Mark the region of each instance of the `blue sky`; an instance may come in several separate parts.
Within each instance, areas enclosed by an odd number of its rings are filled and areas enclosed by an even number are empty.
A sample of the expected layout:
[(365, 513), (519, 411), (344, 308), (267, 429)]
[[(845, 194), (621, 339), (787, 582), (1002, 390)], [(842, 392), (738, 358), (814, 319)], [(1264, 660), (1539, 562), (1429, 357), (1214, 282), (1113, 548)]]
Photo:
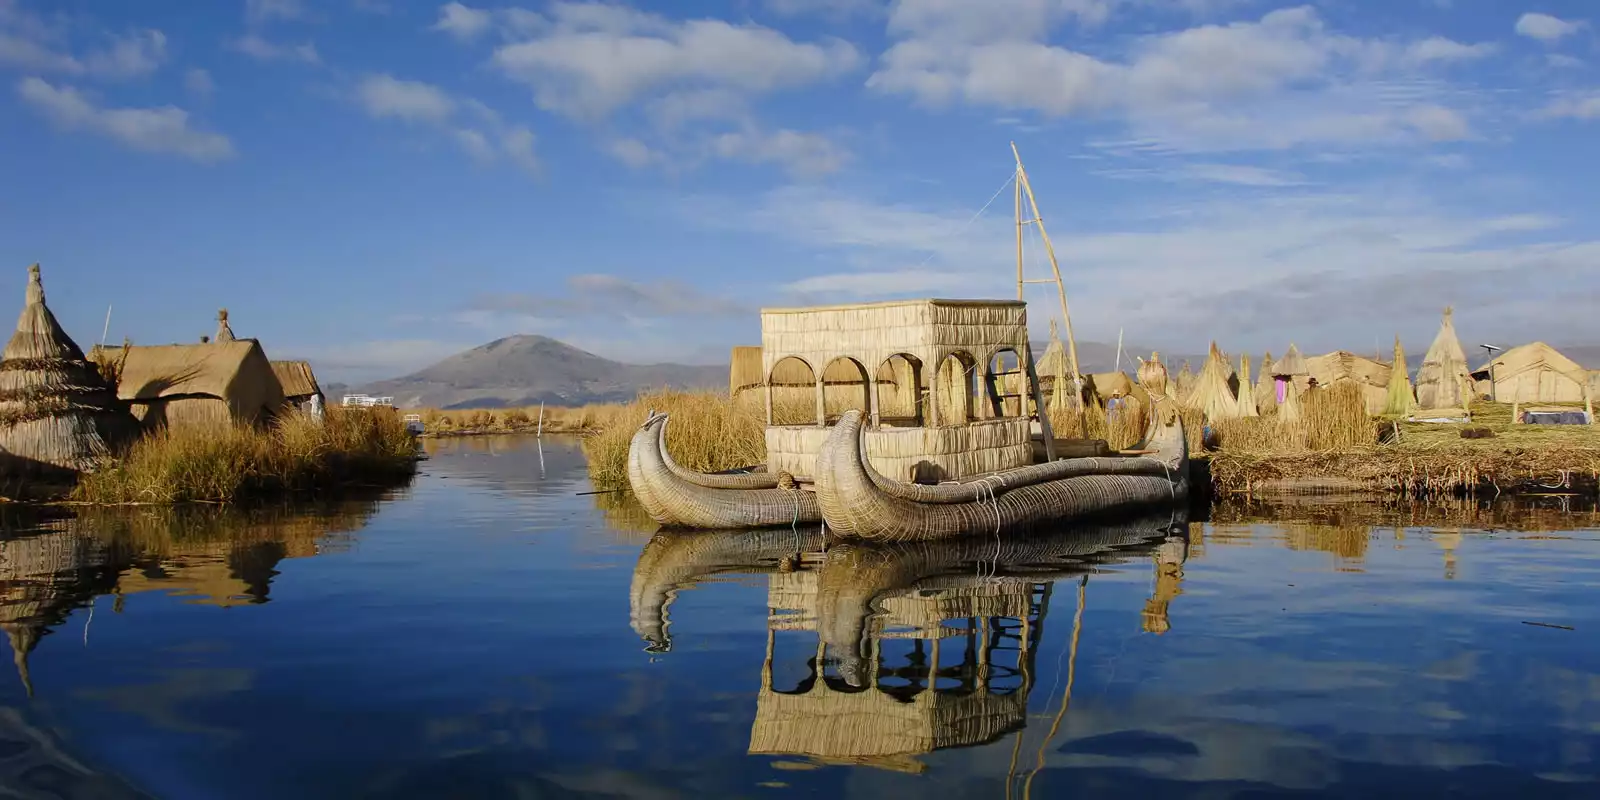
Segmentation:
[[(1008, 141), (1020, 146), (1065, 273), (1078, 336), (1198, 353), (1212, 337), (1230, 351), (1368, 349), (1400, 333), (1411, 348), (1425, 347), (1448, 303), (1466, 339), (1598, 344), (1600, 150), (1600, 15), (1584, 0), (1332, 0), (1302, 4), (1241, 0), (704, 0), (689, 2), (470, 4), (384, 0), (0, 0), (0, 278), (19, 303), (27, 264), (41, 262), (53, 308), (82, 345), (98, 340), (111, 305), (110, 338), (145, 343), (198, 340), (226, 305), (239, 335), (259, 336), (274, 357), (310, 357), (326, 379), (389, 377), (502, 335), (540, 332), (622, 360), (722, 361), (730, 344), (759, 341), (758, 307), (913, 296), (1010, 297), (1015, 264)], [(1028, 299), (1041, 335), (1056, 306), (1043, 290)], [(1047, 270), (1039, 247), (1030, 248), (1029, 271)]]

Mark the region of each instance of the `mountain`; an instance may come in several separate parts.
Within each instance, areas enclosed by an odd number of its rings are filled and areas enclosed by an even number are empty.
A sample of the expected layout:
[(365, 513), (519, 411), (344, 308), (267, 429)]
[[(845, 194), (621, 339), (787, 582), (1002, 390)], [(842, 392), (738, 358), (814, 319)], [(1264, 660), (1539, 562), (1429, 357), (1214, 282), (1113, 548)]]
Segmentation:
[(653, 388), (724, 388), (728, 383), (727, 365), (627, 364), (604, 358), (544, 336), (524, 335), (503, 338), (455, 355), (410, 375), (361, 387), (358, 391), (375, 396), (393, 396), (398, 407), (469, 408), (495, 408), (537, 405), (571, 406), (632, 400), (641, 390)]

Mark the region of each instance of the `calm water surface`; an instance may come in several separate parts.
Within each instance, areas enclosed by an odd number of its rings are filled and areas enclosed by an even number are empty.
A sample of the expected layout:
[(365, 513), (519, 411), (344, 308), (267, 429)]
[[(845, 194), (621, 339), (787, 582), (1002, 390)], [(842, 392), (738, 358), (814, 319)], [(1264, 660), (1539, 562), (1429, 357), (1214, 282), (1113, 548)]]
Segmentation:
[(580, 452), (563, 440), (478, 439), (438, 442), (415, 485), (396, 496), (292, 515), (105, 514), (60, 521), (10, 513), (0, 550), (0, 621), (16, 654), (16, 676), (0, 682), (0, 796), (216, 798), (869, 797), (1600, 797), (1600, 520), (1586, 511), (1348, 506), (1216, 510), (1210, 522), (1158, 519), (1069, 531), (1022, 546), (991, 541), (887, 551), (847, 546), (796, 563), (786, 555), (815, 545), (815, 531), (659, 537), (635, 509), (588, 490)]

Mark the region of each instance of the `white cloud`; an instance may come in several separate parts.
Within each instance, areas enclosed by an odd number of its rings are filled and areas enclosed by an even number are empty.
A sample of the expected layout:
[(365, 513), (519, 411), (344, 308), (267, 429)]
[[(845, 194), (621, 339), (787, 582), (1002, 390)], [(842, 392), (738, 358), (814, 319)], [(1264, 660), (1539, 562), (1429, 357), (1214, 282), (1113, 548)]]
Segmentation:
[(1580, 21), (1568, 21), (1546, 14), (1529, 12), (1520, 16), (1515, 24), (1515, 33), (1547, 43), (1554, 43), (1581, 30), (1587, 23)]
[(632, 167), (639, 168), (665, 162), (667, 158), (665, 154), (652, 148), (640, 139), (623, 137), (611, 140), (606, 147), (606, 151), (613, 157)]
[(380, 118), (391, 117), (414, 121), (441, 122), (454, 114), (456, 110), (455, 102), (441, 89), (423, 82), (400, 80), (386, 74), (377, 74), (364, 77), (357, 88), (359, 101), (369, 115)]
[(458, 2), (452, 2), (440, 7), (439, 18), (431, 29), (446, 33), (462, 41), (470, 41), (489, 31), (494, 23), (494, 16), (489, 10), (475, 9)]
[(190, 93), (200, 97), (208, 97), (215, 92), (215, 83), (208, 71), (200, 68), (192, 68), (185, 72), (184, 81), (185, 89)]
[(284, 61), (308, 64), (319, 64), (321, 60), (314, 44), (309, 42), (298, 44), (276, 44), (252, 32), (231, 43), (235, 50), (260, 61)]
[(246, 0), (246, 19), (254, 24), (278, 20), (292, 20), (301, 19), (306, 16), (306, 11), (301, 0)]
[(1546, 63), (1553, 68), (1564, 69), (1573, 69), (1585, 67), (1586, 63), (1583, 60), (1569, 55), (1552, 53), (1546, 55)]
[(535, 151), (536, 136), (529, 128), (506, 123), (498, 112), (476, 100), (455, 98), (438, 86), (422, 82), (399, 79), (387, 74), (372, 74), (362, 78), (353, 90), (353, 99), (368, 116), (377, 119), (394, 119), (431, 126), (439, 129), (472, 159), (481, 163), (492, 163), (502, 159), (531, 174), (537, 174), (541, 166)]
[(815, 14), (834, 19), (880, 12), (886, 4), (883, 0), (763, 0), (763, 7), (776, 14), (787, 16)]
[(781, 165), (794, 175), (813, 176), (837, 171), (849, 156), (825, 136), (789, 130), (765, 131), (751, 128), (716, 135), (710, 142), (711, 151), (720, 158), (754, 163), (769, 163)]
[(545, 109), (590, 118), (604, 115), (650, 91), (671, 87), (720, 87), (746, 94), (757, 94), (836, 77), (858, 66), (860, 59), (854, 47), (838, 39), (817, 43), (795, 42), (779, 31), (751, 24), (735, 25), (719, 20), (705, 19), (679, 22), (617, 6), (555, 3), (547, 29), (530, 38), (498, 47), (492, 62), (508, 76), (532, 86), (537, 103)]
[(1554, 118), (1569, 118), (1583, 120), (1600, 119), (1600, 90), (1562, 92), (1541, 111), (1543, 116)]
[(201, 162), (217, 161), (232, 156), (235, 150), (228, 138), (220, 134), (197, 130), (191, 127), (188, 112), (172, 106), (149, 108), (99, 108), (87, 97), (70, 87), (56, 87), (39, 78), (29, 76), (17, 84), (18, 95), (60, 128), (92, 131), (116, 140), (134, 149), (150, 152), (178, 154)]
[[(1131, 320), (1160, 320), (1128, 338), (1156, 345), (1217, 337), (1230, 347), (1280, 349), (1292, 337), (1308, 348), (1367, 347), (1373, 330), (1431, 336), (1439, 307), (1454, 302), (1459, 323), (1501, 338), (1593, 339), (1593, 322), (1559, 296), (1600, 289), (1591, 264), (1600, 254), (1600, 240), (1572, 240), (1562, 234), (1564, 221), (1536, 211), (1469, 213), (1447, 208), (1399, 183), (1382, 182), (1236, 199), (1204, 195), (1140, 201), (1125, 208), (1103, 209), (1087, 235), (1067, 226), (1051, 229), (1082, 338), (1110, 337)], [(814, 256), (781, 266), (791, 290), (849, 299), (959, 291), (977, 296), (1009, 296), (1014, 281), (1015, 247), (1008, 213), (993, 214), (967, 227), (968, 212), (879, 204), (825, 190), (789, 188), (770, 193), (741, 212), (730, 205), (691, 210), (702, 223), (763, 232), (815, 248)], [(1050, 291), (1040, 291), (1033, 299), (1037, 324), (1056, 306)], [(1531, 270), (1550, 278), (1533, 284), (1511, 280)]]
[(46, 19), (26, 11), (9, 0), (0, 0), (0, 65), (10, 65), (37, 72), (112, 79), (125, 79), (139, 77), (152, 73), (166, 60), (167, 38), (162, 31), (151, 29), (137, 29), (118, 34), (100, 32), (96, 38), (104, 41), (103, 46), (90, 49), (81, 55), (74, 55), (67, 46), (67, 30), (63, 22)]
[(905, 95), (934, 108), (955, 102), (1063, 116), (1089, 116), (1121, 120), (1143, 145), (1179, 150), (1279, 149), (1313, 143), (1348, 144), (1465, 137), (1465, 115), (1453, 108), (1455, 126), (1446, 125), (1443, 93), (1424, 70), (1491, 55), (1496, 48), (1487, 44), (1468, 45), (1437, 37), (1410, 42), (1357, 38), (1331, 32), (1310, 6), (1274, 10), (1256, 21), (1203, 26), (1137, 38), (1117, 60), (1048, 44), (1041, 40), (1058, 19), (1071, 16), (1090, 22), (1102, 19), (1110, 5), (1091, 1), (1009, 0), (1017, 17), (984, 21), (991, 10), (944, 0), (922, 0), (897, 6), (889, 29), (903, 37), (887, 50), (866, 85), (875, 91)]

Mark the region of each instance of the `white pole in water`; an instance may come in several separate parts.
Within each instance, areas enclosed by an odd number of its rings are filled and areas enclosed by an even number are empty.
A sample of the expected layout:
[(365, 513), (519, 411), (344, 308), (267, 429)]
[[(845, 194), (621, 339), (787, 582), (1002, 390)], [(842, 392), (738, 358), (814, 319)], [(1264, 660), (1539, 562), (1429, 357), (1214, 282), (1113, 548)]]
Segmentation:
[(542, 425), (544, 413), (544, 403), (542, 400), (540, 407), (536, 437), (542, 439)]
[(1116, 358), (1114, 372), (1120, 372), (1120, 360), (1123, 348), (1123, 329), (1119, 327), (1119, 334), (1117, 346)]
[(111, 319), (112, 309), (112, 304), (108, 304), (108, 308), (105, 321), (101, 343), (102, 348), (104, 346), (108, 336), (109, 330), (109, 324)]

